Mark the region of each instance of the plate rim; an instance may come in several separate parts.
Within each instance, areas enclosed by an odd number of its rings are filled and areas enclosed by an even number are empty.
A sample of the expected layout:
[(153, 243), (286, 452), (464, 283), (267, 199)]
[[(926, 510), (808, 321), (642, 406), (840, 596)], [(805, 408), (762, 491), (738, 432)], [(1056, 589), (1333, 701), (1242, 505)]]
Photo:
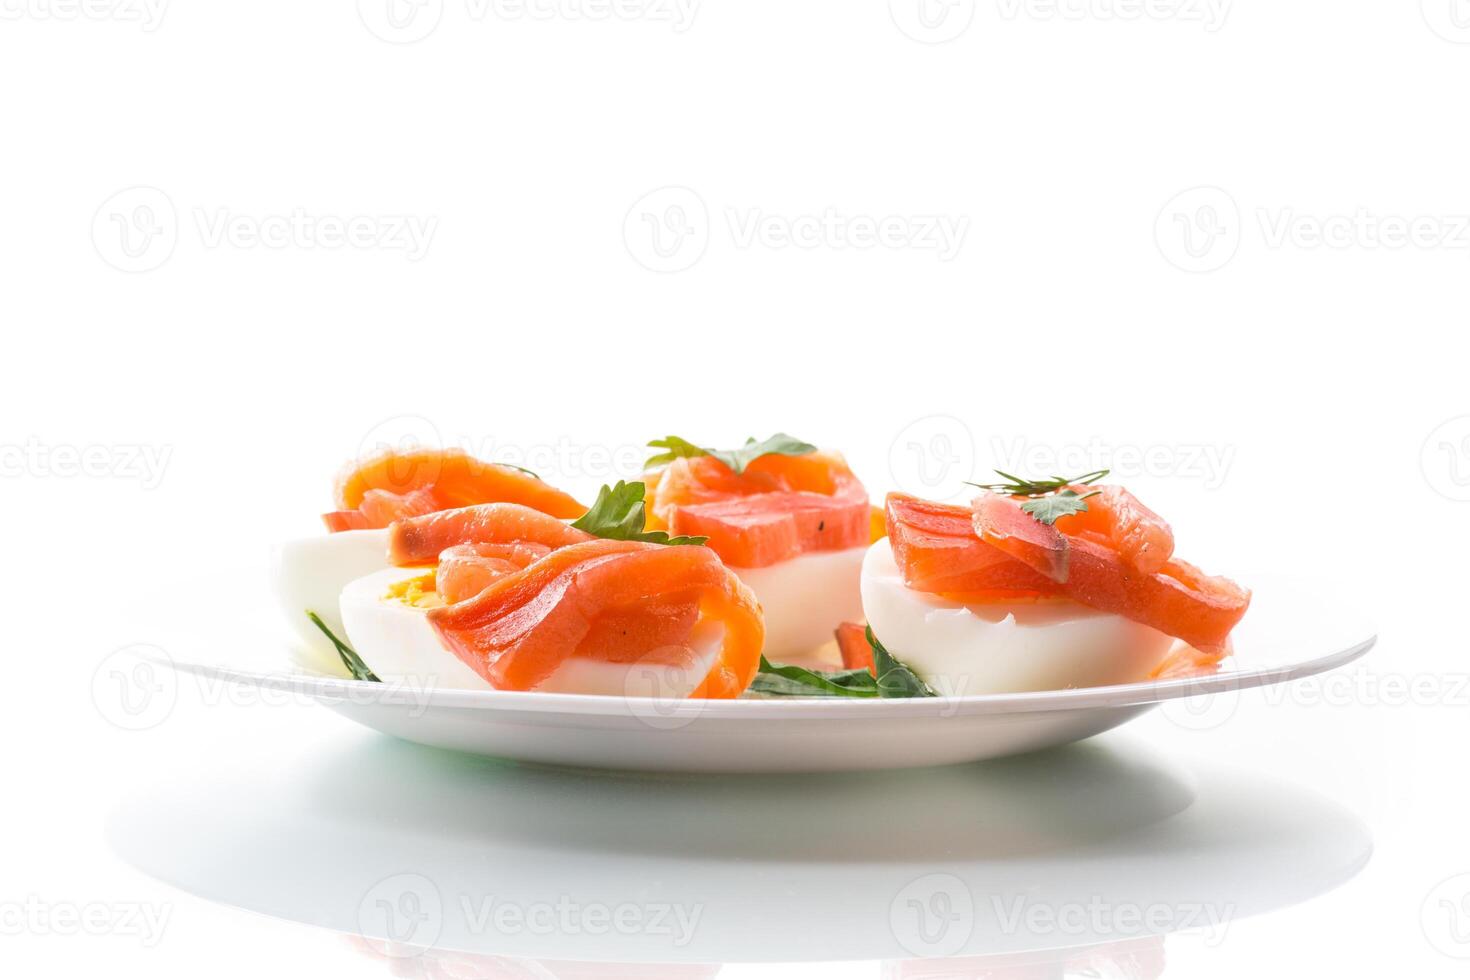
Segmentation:
[(1309, 659), (1200, 676), (1067, 689), (905, 699), (752, 698), (748, 699), (661, 699), (652, 697), (437, 688), (340, 678), (294, 670), (267, 671), (177, 659), (161, 652), (145, 654), (145, 658), (180, 673), (296, 693), (330, 704), (460, 708), (496, 712), (675, 719), (696, 717), (727, 720), (944, 717), (956, 715), (1008, 714), (1124, 707), (1237, 691), (1294, 681), (1341, 667), (1363, 657), (1379, 640), (1376, 632), (1343, 649)]

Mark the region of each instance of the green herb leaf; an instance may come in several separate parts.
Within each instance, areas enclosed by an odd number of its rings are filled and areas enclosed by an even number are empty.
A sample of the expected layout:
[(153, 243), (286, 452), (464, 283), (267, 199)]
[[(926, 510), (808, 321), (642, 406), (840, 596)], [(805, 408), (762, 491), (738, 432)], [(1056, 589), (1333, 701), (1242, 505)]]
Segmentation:
[(665, 531), (647, 531), (644, 498), (646, 489), (644, 483), (619, 481), (615, 486), (603, 486), (591, 508), (570, 526), (605, 539), (646, 542), (669, 545), (703, 545), (708, 539), (703, 536), (686, 536), (672, 537)]
[(382, 682), (367, 666), (353, 649), (337, 637), (315, 612), (307, 610), (306, 614), (313, 624), (323, 632), (336, 649), (341, 660), (354, 679), (376, 682)]
[(906, 665), (892, 656), (878, 640), (869, 625), (866, 631), (866, 637), (873, 651), (875, 668), (877, 673), (876, 684), (879, 698), (892, 698), (936, 697), (934, 691)]
[(645, 468), (669, 463), (679, 458), (704, 456), (710, 454), (710, 450), (695, 445), (677, 436), (670, 435), (663, 438), (650, 441), (647, 445), (651, 448), (664, 449), (664, 452), (649, 457), (645, 463)]
[(877, 682), (872, 673), (862, 668), (833, 672), (816, 671), (795, 665), (774, 663), (761, 656), (759, 672), (748, 690), (772, 696), (870, 698), (879, 696)]
[(980, 489), (1015, 496), (1040, 496), (1061, 490), (1070, 485), (1086, 485), (1094, 483), (1106, 477), (1111, 471), (1104, 469), (1074, 477), (1065, 477), (1055, 476), (1048, 479), (1030, 480), (1017, 477), (999, 470), (993, 471), (1007, 482), (986, 484), (970, 483)]
[(1096, 491), (1083, 495), (1078, 495), (1075, 491), (1068, 489), (1056, 494), (1034, 498), (1021, 504), (1021, 508), (1043, 524), (1052, 525), (1061, 517), (1088, 511), (1085, 500), (1101, 491)]
[(538, 473), (528, 468), (507, 462), (500, 462), (495, 465), (497, 465), (516, 470), (526, 474), (538, 480), (542, 480)]
[(671, 462), (679, 458), (709, 455), (719, 460), (737, 474), (741, 474), (750, 463), (763, 456), (775, 454), (793, 456), (805, 455), (817, 451), (817, 447), (784, 433), (778, 433), (762, 441), (758, 441), (753, 437), (748, 438), (744, 446), (734, 450), (716, 450), (698, 446), (677, 436), (670, 436), (649, 442), (650, 448), (657, 448), (665, 451), (649, 458), (644, 465), (655, 466)]

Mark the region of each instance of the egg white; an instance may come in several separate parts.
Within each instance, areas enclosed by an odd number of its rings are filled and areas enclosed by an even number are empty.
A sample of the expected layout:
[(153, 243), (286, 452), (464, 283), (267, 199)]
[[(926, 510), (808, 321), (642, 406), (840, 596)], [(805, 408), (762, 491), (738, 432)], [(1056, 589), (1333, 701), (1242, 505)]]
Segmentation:
[(940, 695), (968, 695), (1063, 689), (1134, 682), (1147, 679), (1177, 642), (1159, 631), (1117, 615), (1100, 612), (1071, 602), (1021, 602), (1008, 606), (956, 602), (906, 587), (886, 538), (873, 544), (864, 559), (861, 576), (862, 603), (869, 625), (887, 650), (910, 667)]
[[(442, 688), (489, 690), (493, 686), (448, 649), (427, 619), (427, 610), (387, 597), (393, 585), (429, 573), (431, 568), (389, 568), (353, 581), (341, 591), (340, 608), (347, 640), (369, 668), (383, 681), (415, 689)], [(691, 641), (698, 658), (689, 668), (663, 664), (616, 663), (585, 657), (569, 657), (535, 689), (542, 692), (670, 698), (685, 698), (702, 682), (717, 658), (724, 635), (723, 625), (714, 621), (697, 624)]]
[(765, 654), (769, 659), (782, 662), (805, 659), (815, 650), (832, 641), (835, 628), (843, 621), (857, 621), (863, 619), (863, 604), (860, 589), (860, 581), (867, 545), (839, 551), (809, 552), (776, 564), (759, 568), (729, 567), (752, 590), (761, 604), (765, 622)]
[(366, 575), (389, 567), (388, 550), (389, 532), (385, 529), (343, 531), (287, 541), (277, 547), (274, 558), (274, 586), (282, 617), (298, 641), (296, 653), (304, 665), (323, 673), (344, 676), (348, 674), (333, 646), (306, 616), (306, 610), (315, 611), (337, 636), (344, 637), (344, 625), (339, 613), (339, 597), (347, 584)]

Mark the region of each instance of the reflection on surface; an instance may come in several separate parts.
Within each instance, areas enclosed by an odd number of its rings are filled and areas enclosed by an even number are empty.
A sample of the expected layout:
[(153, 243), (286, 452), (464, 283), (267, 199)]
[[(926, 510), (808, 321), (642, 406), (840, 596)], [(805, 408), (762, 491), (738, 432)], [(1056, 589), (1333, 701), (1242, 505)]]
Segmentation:
[[(1164, 937), (1145, 938), (1058, 951), (886, 962), (875, 972), (883, 980), (1061, 980), (1072, 977), (1094, 980), (1157, 980), (1165, 974)], [(721, 973), (721, 964), (616, 963), (521, 959), (474, 954), (424, 950), (409, 958), (377, 941), (353, 936), (349, 941), (358, 952), (381, 963), (390, 975), (428, 980), (710, 980)]]
[[(143, 870), (202, 897), (389, 943), (376, 948), (413, 950), (413, 969), (424, 971), (454, 950), (476, 957), (687, 964), (769, 960), (938, 958), (924, 965), (890, 964), (892, 977), (970, 976), (921, 972), (958, 956), (1009, 957), (1007, 969), (1029, 969), (1021, 954), (1131, 942), (1185, 928), (1223, 930), (1231, 920), (1309, 897), (1345, 880), (1368, 858), (1368, 834), (1349, 812), (1300, 789), (1215, 767), (1184, 773), (1150, 753), (1108, 739), (1013, 759), (927, 770), (790, 776), (722, 776), (613, 774), (520, 766), (349, 733), (315, 748), (311, 764), (283, 769), (273, 758), (214, 760), (213, 768), (180, 774), (130, 799), (109, 822), (114, 849)], [(1132, 961), (1128, 976), (1149, 976), (1142, 961)]]

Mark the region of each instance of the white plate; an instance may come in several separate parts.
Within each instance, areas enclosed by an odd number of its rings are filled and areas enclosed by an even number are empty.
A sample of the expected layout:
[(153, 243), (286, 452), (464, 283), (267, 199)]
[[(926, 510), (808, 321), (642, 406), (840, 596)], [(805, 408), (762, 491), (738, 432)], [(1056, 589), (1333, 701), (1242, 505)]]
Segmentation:
[(927, 699), (675, 701), (653, 698), (411, 688), (319, 676), (299, 670), (262, 671), (195, 663), (169, 662), (175, 669), (213, 679), (302, 694), (365, 726), (420, 744), (521, 761), (596, 768), (692, 772), (798, 772), (883, 769), (951, 764), (1022, 753), (1083, 739), (1115, 727), (1160, 703), (1291, 681), (1341, 666), (1364, 654), (1377, 639), (1349, 599), (1323, 597), (1289, 580), (1263, 576), (1245, 579), (1256, 585), (1252, 608), (1234, 634), (1235, 653), (1214, 676), (1066, 690)]

